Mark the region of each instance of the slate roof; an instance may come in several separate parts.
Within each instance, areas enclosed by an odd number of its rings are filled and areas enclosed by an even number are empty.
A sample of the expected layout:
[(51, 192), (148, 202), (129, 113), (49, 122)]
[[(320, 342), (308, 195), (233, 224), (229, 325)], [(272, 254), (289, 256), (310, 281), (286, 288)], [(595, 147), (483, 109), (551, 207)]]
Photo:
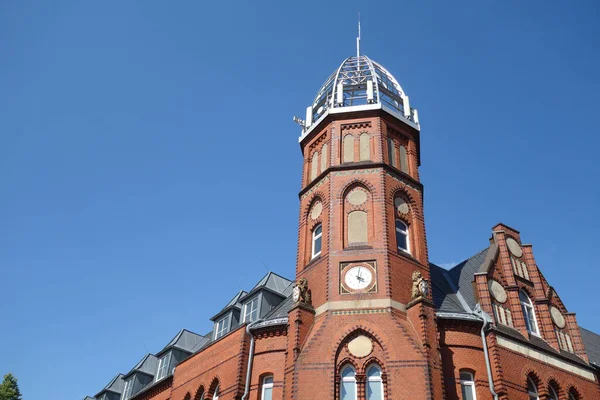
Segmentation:
[(132, 368), (133, 369), (123, 376), (124, 380), (136, 372), (140, 372), (152, 376), (154, 376), (156, 372), (158, 364), (158, 359), (155, 355), (151, 354), (147, 354)]
[(180, 349), (186, 352), (192, 353), (199, 348), (201, 348), (203, 344), (209, 341), (208, 338), (185, 329), (181, 329), (177, 334), (157, 355), (158, 357), (167, 351), (172, 348)]
[(584, 328), (580, 327), (580, 331), (583, 342), (588, 356), (591, 364), (600, 369), (600, 335), (597, 334)]
[(119, 394), (121, 394), (123, 390), (124, 386), (124, 375), (122, 374), (118, 374), (97, 394), (93, 397), (97, 398), (103, 393), (107, 391), (113, 392)]
[(227, 311), (233, 308), (240, 310), (242, 305), (240, 301), (246, 294), (247, 296), (247, 292), (243, 290), (240, 290), (227, 304), (227, 305), (216, 314), (209, 320), (214, 321), (223, 314)]
[(294, 303), (291, 293), (287, 298), (265, 315), (264, 320), (283, 318), (288, 317), (288, 312), (292, 307)]
[(293, 281), (287, 279), (279, 275), (272, 272), (268, 272), (251, 290), (251, 291), (238, 300), (243, 301), (254, 294), (259, 290), (264, 289), (285, 297), (286, 297), (290, 294), (293, 287)]

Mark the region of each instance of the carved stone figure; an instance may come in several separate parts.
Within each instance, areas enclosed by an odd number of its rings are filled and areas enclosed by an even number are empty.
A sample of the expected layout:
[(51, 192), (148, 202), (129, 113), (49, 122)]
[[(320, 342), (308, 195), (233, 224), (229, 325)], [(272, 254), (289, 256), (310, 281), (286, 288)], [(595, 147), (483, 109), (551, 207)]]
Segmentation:
[(427, 297), (429, 290), (428, 282), (424, 279), (419, 271), (414, 271), (412, 275), (412, 279), (413, 281), (411, 297), (412, 300), (416, 299), (420, 297)]
[(293, 300), (298, 303), (299, 301), (308, 305), (312, 305), (311, 293), (308, 287), (308, 280), (304, 277), (297, 281), (293, 289)]

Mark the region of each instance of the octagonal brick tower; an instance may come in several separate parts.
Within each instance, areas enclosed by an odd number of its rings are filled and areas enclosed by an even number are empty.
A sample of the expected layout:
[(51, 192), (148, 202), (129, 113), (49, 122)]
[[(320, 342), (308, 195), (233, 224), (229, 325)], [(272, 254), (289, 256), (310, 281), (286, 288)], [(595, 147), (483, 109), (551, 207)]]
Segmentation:
[[(296, 276), (298, 281), (306, 277), (312, 298), (312, 307), (298, 301), (290, 312), (290, 341), (286, 371), (285, 398), (314, 399), (317, 392), (330, 399), (351, 398), (342, 392), (342, 372), (356, 381), (357, 399), (369, 399), (369, 368), (375, 364), (380, 370), (385, 399), (443, 399), (435, 314), (428, 287), (429, 269), (423, 210), (423, 187), (419, 180), (420, 150), (419, 142), (420, 128), (417, 111), (410, 107), (408, 97), (394, 77), (380, 64), (363, 55), (347, 58), (324, 83), (306, 112), (305, 122), (295, 118), (303, 126), (299, 142), (304, 159), (301, 189)], [(413, 282), (421, 280), (417, 273), (425, 280), (422, 292), (414, 294)]]

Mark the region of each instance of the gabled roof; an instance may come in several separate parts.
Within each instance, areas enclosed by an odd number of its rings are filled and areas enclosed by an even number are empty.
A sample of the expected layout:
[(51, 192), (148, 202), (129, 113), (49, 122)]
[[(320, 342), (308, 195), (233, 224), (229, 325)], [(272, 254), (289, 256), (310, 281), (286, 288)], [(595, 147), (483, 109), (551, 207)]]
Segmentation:
[(253, 295), (257, 292), (262, 289), (270, 291), (283, 297), (287, 297), (291, 292), (293, 288), (293, 282), (279, 275), (272, 272), (268, 272), (251, 290), (250, 292), (243, 296), (239, 301), (243, 301)]
[(227, 304), (223, 309), (213, 316), (213, 317), (209, 320), (214, 321), (223, 314), (231, 309), (235, 308), (239, 310), (241, 310), (241, 306), (240, 299), (248, 293), (243, 290), (240, 290)]
[(177, 334), (157, 355), (158, 357), (167, 351), (172, 348), (176, 348), (182, 350), (186, 352), (191, 353), (201, 347), (203, 343), (208, 341), (208, 338), (185, 329), (181, 329)]
[(154, 376), (156, 372), (158, 364), (158, 359), (155, 355), (151, 354), (147, 354), (126, 374), (123, 377), (123, 379), (127, 379), (128, 377), (132, 375), (136, 372), (140, 372), (149, 375)]
[(600, 335), (597, 334), (584, 328), (580, 327), (581, 338), (582, 338), (585, 348), (591, 364), (600, 369)]
[(102, 394), (107, 391), (113, 392), (119, 394), (121, 394), (123, 390), (124, 386), (124, 375), (119, 373), (119, 374), (114, 377), (99, 393), (94, 396), (95, 398), (99, 398), (101, 394)]

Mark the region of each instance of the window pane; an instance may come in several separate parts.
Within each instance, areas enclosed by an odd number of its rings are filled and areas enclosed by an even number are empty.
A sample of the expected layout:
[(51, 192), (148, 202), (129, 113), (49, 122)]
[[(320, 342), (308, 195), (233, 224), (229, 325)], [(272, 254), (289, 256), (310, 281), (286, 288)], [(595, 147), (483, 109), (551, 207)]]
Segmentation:
[(527, 303), (527, 304), (531, 304), (530, 300), (526, 293), (524, 291), (520, 290), (519, 293), (519, 297), (521, 301)]
[(355, 374), (355, 372), (353, 368), (349, 366), (348, 366), (344, 368), (342, 372), (342, 377), (345, 378), (354, 378)]
[(383, 400), (383, 393), (382, 382), (380, 381), (368, 381), (367, 386), (367, 399), (370, 400)]
[(341, 399), (344, 400), (356, 400), (356, 396), (355, 395), (356, 389), (355, 387), (356, 383), (354, 382), (342, 382), (341, 389)]
[(407, 251), (407, 239), (406, 235), (400, 232), (397, 232), (396, 239), (398, 248), (401, 250)]
[(460, 372), (460, 380), (471, 381), (473, 381), (473, 375), (469, 372)]
[(263, 391), (262, 400), (272, 400), (272, 388), (270, 387), (268, 388), (264, 388)]
[(314, 252), (313, 250), (314, 255), (318, 255), (321, 251), (322, 243), (322, 237), (319, 237), (315, 240), (314, 245)]
[(407, 230), (406, 224), (400, 220), (396, 220), (396, 229), (402, 231), (406, 232)]
[(266, 384), (272, 384), (273, 382), (273, 377), (271, 376), (267, 376), (266, 378), (265, 376), (263, 383)]
[(370, 378), (380, 378), (381, 376), (381, 372), (380, 368), (376, 366), (373, 366), (369, 368), (367, 372), (367, 376)]
[(322, 227), (323, 226), (319, 225), (315, 228), (314, 232), (314, 236), (320, 235), (322, 232)]
[(470, 385), (462, 384), (461, 383), (462, 393), (462, 399), (465, 400), (474, 400), (474, 395), (473, 391), (474, 387)]

